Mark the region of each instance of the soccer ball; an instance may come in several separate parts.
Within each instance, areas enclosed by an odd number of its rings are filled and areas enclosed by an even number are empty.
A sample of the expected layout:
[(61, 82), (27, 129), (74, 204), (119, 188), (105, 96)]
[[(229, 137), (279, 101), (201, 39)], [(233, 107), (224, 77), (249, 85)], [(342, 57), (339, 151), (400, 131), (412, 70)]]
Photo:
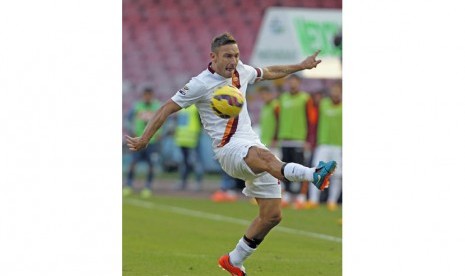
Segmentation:
[(220, 117), (225, 119), (234, 118), (238, 116), (243, 106), (244, 102), (244, 98), (240, 91), (234, 86), (226, 85), (228, 86), (223, 86), (214, 91), (210, 104), (212, 109), (216, 115)]

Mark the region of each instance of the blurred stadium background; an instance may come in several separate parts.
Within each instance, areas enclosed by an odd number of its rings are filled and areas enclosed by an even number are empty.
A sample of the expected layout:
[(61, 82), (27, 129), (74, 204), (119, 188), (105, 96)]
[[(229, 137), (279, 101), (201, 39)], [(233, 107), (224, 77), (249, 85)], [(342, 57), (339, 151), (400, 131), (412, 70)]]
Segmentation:
[[(226, 1), (204, 0), (123, 0), (122, 32), (123, 36), (123, 116), (127, 115), (133, 103), (140, 98), (143, 88), (149, 86), (155, 90), (156, 97), (163, 102), (167, 100), (193, 77), (205, 69), (209, 61), (210, 43), (214, 36), (226, 31), (232, 33), (238, 41), (241, 53), (241, 60), (245, 63), (257, 66), (269, 65), (266, 59), (260, 59), (258, 48), (271, 45), (288, 50), (283, 52), (269, 52), (267, 58), (275, 54), (275, 58), (267, 59), (273, 64), (282, 64), (298, 62), (307, 53), (317, 48), (326, 48), (321, 54), (327, 64), (340, 59), (342, 53), (333, 44), (334, 36), (340, 35), (342, 19), (342, 0), (238, 0)], [(175, 170), (182, 156), (169, 134), (162, 142), (162, 149), (160, 158), (163, 162), (161, 170)], [(328, 76), (311, 76), (303, 81), (302, 87), (306, 92), (323, 91), (341, 72), (340, 64), (336, 63), (336, 68), (329, 69)], [(203, 134), (200, 144), (202, 154), (201, 158), (207, 172), (220, 172), (220, 167), (212, 157), (209, 138)], [(248, 92), (248, 107), (254, 127), (258, 127), (257, 123), (261, 103), (253, 92), (255, 87), (251, 86)], [(297, 33), (303, 30), (296, 30), (296, 16), (308, 21), (305, 30), (307, 37), (298, 41), (288, 40), (289, 36), (295, 37)], [(127, 166), (130, 159), (127, 149), (123, 146), (123, 173), (127, 172)], [(273, 40), (269, 35), (282, 32), (286, 24), (290, 24), (286, 34)], [(299, 43), (314, 44), (313, 48), (299, 49)], [(280, 9), (293, 8), (295, 15), (287, 14)], [(264, 18), (275, 8), (273, 18)], [(301, 54), (290, 56), (285, 54), (298, 52)], [(324, 69), (319, 66), (319, 72)], [(300, 9), (303, 13), (298, 15)]]

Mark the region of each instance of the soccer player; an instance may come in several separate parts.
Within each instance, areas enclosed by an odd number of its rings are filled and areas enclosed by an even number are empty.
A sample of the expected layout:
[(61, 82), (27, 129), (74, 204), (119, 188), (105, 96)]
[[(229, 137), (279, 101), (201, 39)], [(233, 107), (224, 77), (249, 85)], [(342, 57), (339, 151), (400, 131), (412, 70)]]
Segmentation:
[(260, 139), (263, 144), (269, 148), (271, 147), (274, 148), (276, 144), (277, 136), (277, 125), (279, 109), (279, 103), (274, 94), (268, 86), (260, 86), (257, 90), (262, 101), (263, 101), (263, 105), (260, 110)]
[[(319, 119), (317, 135), (317, 149), (316, 147), (313, 163), (317, 160), (336, 160), (339, 165), (339, 169), (331, 178), (331, 186), (328, 192), (327, 206), (329, 210), (333, 211), (337, 209), (338, 207), (337, 203), (342, 191), (342, 86), (341, 82), (335, 82), (330, 88), (329, 93), (329, 97), (322, 99), (319, 106)], [(311, 186), (309, 207), (314, 208), (318, 206), (320, 197), (320, 190), (319, 190)]]
[(189, 174), (193, 171), (195, 173), (196, 181), (195, 191), (200, 191), (202, 188), (202, 183), (204, 172), (199, 153), (199, 142), (202, 131), (200, 119), (195, 105), (192, 105), (187, 108), (181, 110), (177, 115), (177, 125), (175, 131), (174, 138), (176, 145), (180, 148), (183, 158), (180, 167), (180, 182), (177, 189), (182, 190), (187, 189), (187, 182)]
[[(310, 146), (308, 142), (310, 135), (310, 113), (313, 106), (312, 99), (308, 93), (300, 89), (301, 83), (301, 79), (296, 75), (290, 75), (287, 80), (289, 85), (289, 91), (282, 93), (278, 99), (279, 105), (278, 118), (278, 136), (282, 152), (282, 161), (287, 162), (305, 163), (305, 151), (310, 151)], [(297, 192), (291, 189), (291, 183), (287, 182), (283, 183), (284, 191), (281, 204), (284, 207), (289, 205), (292, 199), (292, 194), (298, 194), (293, 206), (297, 209), (301, 209), (305, 207), (305, 203), (307, 199), (308, 189), (308, 181), (298, 183), (301, 191)]]
[[(126, 187), (123, 188), (123, 195), (127, 196), (133, 193), (133, 183), (136, 165), (138, 162), (146, 162), (148, 166), (148, 171), (144, 189), (140, 193), (141, 197), (146, 198), (150, 197), (152, 193), (152, 184), (154, 177), (154, 163), (152, 160), (151, 155), (158, 150), (158, 142), (160, 138), (159, 132), (158, 134), (152, 137), (145, 148), (138, 152), (134, 152), (132, 155), (132, 160), (129, 166), (126, 182)], [(160, 108), (161, 104), (155, 97), (153, 89), (149, 87), (146, 87), (143, 92), (142, 100), (135, 103), (128, 117), (131, 125), (130, 133), (134, 133), (136, 135), (142, 135), (147, 123), (154, 114)]]
[(162, 125), (169, 115), (193, 104), (197, 105), (203, 126), (212, 139), (214, 153), (224, 171), (234, 177), (247, 180), (247, 184), (243, 191), (246, 196), (254, 197), (258, 204), (259, 212), (233, 250), (218, 260), (219, 265), (233, 275), (246, 275), (243, 263), (256, 249), (271, 229), (281, 221), (281, 181), (310, 181), (319, 189), (327, 188), (329, 176), (335, 171), (336, 162), (330, 161), (326, 163), (322, 162), (315, 168), (309, 168), (296, 163), (284, 163), (273, 154), (261, 143), (257, 134), (252, 130), (250, 117), (245, 103), (238, 117), (229, 119), (223, 119), (217, 116), (210, 107), (210, 101), (216, 88), (226, 85), (235, 85), (245, 97), (247, 85), (261, 79), (270, 80), (280, 78), (301, 70), (315, 68), (322, 60), (316, 60), (319, 50), (298, 64), (270, 66), (262, 68), (255, 68), (242, 63), (239, 58), (240, 54), (237, 42), (231, 34), (225, 33), (214, 38), (211, 43), (210, 63), (206, 69), (197, 76), (192, 79), (158, 110), (148, 124), (143, 134), (138, 137), (126, 137), (129, 150), (137, 151), (145, 148), (149, 140)]

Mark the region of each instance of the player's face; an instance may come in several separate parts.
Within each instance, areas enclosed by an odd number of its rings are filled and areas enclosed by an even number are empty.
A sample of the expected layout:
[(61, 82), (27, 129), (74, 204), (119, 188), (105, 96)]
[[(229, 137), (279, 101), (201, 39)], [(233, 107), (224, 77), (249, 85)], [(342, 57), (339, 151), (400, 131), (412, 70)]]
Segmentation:
[(226, 78), (231, 78), (233, 75), (239, 60), (239, 50), (237, 44), (228, 44), (218, 47), (217, 51), (211, 53), (212, 62), (212, 66), (215, 71), (220, 75)]
[(266, 103), (270, 102), (274, 97), (273, 93), (271, 93), (271, 91), (266, 90), (264, 91), (260, 91), (260, 93), (259, 94), (263, 102), (264, 101)]
[(300, 87), (300, 80), (296, 78), (290, 78), (289, 81), (289, 85), (290, 91), (291, 93), (295, 93), (299, 91)]
[(143, 96), (143, 101), (147, 103), (150, 103), (152, 99), (152, 94), (150, 93), (144, 93)]
[(330, 97), (335, 104), (340, 103), (342, 99), (342, 88), (338, 85), (333, 85), (330, 90)]
[(323, 96), (322, 93), (317, 92), (317, 93), (312, 94), (311, 97), (314, 104), (314, 105), (318, 105), (321, 100)]

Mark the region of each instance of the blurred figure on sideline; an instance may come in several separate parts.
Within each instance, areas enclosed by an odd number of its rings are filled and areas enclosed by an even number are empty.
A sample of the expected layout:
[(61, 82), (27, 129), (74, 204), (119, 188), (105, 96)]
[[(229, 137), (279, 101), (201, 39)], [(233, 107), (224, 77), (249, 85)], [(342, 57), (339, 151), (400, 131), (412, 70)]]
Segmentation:
[[(331, 184), (328, 190), (327, 206), (329, 210), (336, 210), (338, 207), (337, 203), (342, 191), (342, 82), (336, 82), (330, 87), (329, 94), (329, 98), (323, 98), (320, 103), (319, 108), (319, 119), (317, 135), (317, 143), (318, 143), (313, 160), (313, 164), (317, 164), (318, 160), (324, 161), (331, 160), (336, 160), (339, 166), (339, 168), (330, 179)], [(320, 199), (320, 190), (311, 188), (309, 205), (311, 208), (318, 206)]]
[[(285, 92), (279, 96), (279, 111), (278, 136), (282, 152), (282, 161), (286, 162), (305, 163), (304, 152), (310, 150), (310, 146), (308, 142), (310, 133), (310, 123), (309, 119), (313, 105), (310, 95), (300, 89), (301, 83), (301, 78), (295, 74), (290, 76), (286, 79), (290, 90)], [(294, 206), (297, 209), (303, 209), (306, 205), (309, 185), (308, 181), (298, 183), (300, 190), (296, 191), (291, 188), (292, 182), (284, 181), (284, 190), (282, 200), (282, 206), (287, 207), (293, 200), (294, 195), (298, 194), (295, 199)]]
[(310, 124), (309, 129), (308, 142), (310, 145), (311, 150), (310, 155), (310, 157), (308, 161), (308, 165), (313, 163), (314, 155), (317, 144), (317, 136), (318, 124), (319, 108), (319, 104), (321, 100), (324, 96), (324, 91), (322, 90), (318, 90), (320, 91), (313, 92), (311, 95), (312, 102), (313, 106), (309, 111), (309, 120)]
[(256, 89), (263, 103), (263, 105), (260, 111), (260, 138), (263, 144), (269, 148), (273, 153), (276, 149), (277, 135), (278, 128), (279, 108), (279, 104), (276, 98), (276, 94), (272, 91), (270, 87), (266, 86), (261, 86)]
[(204, 172), (203, 165), (200, 159), (199, 151), (199, 141), (202, 131), (200, 119), (198, 111), (194, 104), (184, 109), (181, 109), (177, 114), (177, 123), (174, 135), (175, 143), (181, 150), (183, 158), (180, 167), (180, 181), (177, 187), (178, 190), (184, 190), (187, 186), (187, 180), (190, 173), (194, 171), (196, 179), (195, 190), (199, 192), (202, 188), (202, 183)]
[[(132, 158), (127, 175), (126, 185), (123, 189), (123, 195), (127, 196), (133, 193), (133, 184), (135, 171), (137, 163), (142, 162), (146, 162), (148, 166), (147, 176), (144, 187), (140, 195), (145, 198), (150, 197), (152, 193), (152, 183), (154, 179), (154, 163), (151, 156), (158, 150), (158, 142), (160, 138), (161, 131), (158, 131), (150, 140), (146, 148), (132, 153)], [(142, 100), (136, 102), (129, 113), (128, 117), (129, 127), (128, 132), (135, 136), (139, 136), (143, 133), (147, 123), (161, 106), (160, 102), (155, 97), (153, 89), (148, 87), (143, 90)]]

